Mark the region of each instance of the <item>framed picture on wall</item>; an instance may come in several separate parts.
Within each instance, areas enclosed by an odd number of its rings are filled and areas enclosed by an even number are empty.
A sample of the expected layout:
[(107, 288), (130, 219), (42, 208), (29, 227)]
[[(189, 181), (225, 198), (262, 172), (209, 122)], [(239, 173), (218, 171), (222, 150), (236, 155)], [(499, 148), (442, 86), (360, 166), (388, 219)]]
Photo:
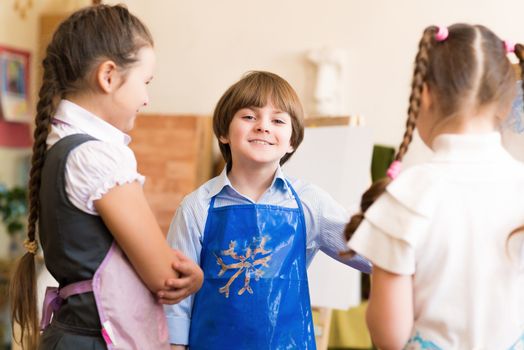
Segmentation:
[(29, 81), (30, 53), (24, 50), (16, 49), (0, 45), (0, 116), (7, 121), (16, 122), (28, 122), (31, 120), (30, 113), (29, 88)]

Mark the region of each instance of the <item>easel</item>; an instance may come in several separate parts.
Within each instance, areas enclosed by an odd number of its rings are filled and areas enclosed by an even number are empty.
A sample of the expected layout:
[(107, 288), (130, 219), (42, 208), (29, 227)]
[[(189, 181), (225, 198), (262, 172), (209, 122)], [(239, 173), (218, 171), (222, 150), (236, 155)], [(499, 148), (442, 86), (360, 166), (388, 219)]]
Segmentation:
[[(332, 309), (326, 307), (312, 306), (312, 310), (314, 317), (314, 330), (316, 345), (318, 350), (327, 350), (328, 348), (332, 313)], [(328, 126), (345, 125), (349, 125), (349, 117), (343, 116), (342, 117), (322, 118), (309, 118), (305, 119), (305, 126), (308, 127)]]
[[(371, 159), (372, 139), (368, 129), (364, 128), (364, 119), (356, 115), (351, 116), (309, 117), (304, 120), (306, 128), (304, 141), (296, 153), (284, 167), (285, 173), (292, 177), (297, 177), (317, 185), (324, 189), (343, 205), (347, 206), (358, 201), (362, 191), (369, 185), (369, 166)], [(318, 350), (327, 350), (333, 328), (331, 324), (335, 313), (333, 308), (344, 308), (357, 305), (360, 300), (360, 294), (353, 282), (357, 283), (360, 279), (359, 274), (333, 261), (329, 256), (319, 254), (309, 267), (308, 274), (310, 281), (310, 293), (312, 304), (316, 345)], [(336, 283), (341, 281), (334, 281), (328, 278), (325, 273), (326, 269), (332, 269), (337, 273), (350, 274), (344, 281), (352, 281), (339, 288), (326, 288), (325, 283)], [(326, 176), (326, 169), (333, 172), (333, 165), (338, 162), (345, 165), (330, 175)], [(353, 179), (350, 187), (345, 180), (350, 174)], [(312, 158), (317, 166), (311, 167)], [(349, 149), (357, 149), (359, 152), (350, 152)], [(339, 300), (347, 300), (348, 306)], [(347, 289), (348, 293), (340, 293)]]

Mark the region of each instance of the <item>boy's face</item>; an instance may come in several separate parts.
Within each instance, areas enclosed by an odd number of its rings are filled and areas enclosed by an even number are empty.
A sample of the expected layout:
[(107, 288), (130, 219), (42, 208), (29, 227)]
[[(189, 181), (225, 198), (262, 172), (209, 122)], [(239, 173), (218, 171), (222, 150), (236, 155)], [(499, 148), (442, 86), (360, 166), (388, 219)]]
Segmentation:
[(219, 138), (220, 142), (230, 145), (233, 167), (249, 165), (249, 166), (266, 165), (277, 167), (282, 157), (287, 153), (293, 152), (293, 148), (290, 143), (292, 132), (292, 124), (290, 115), (274, 107), (271, 102), (261, 108), (255, 107), (244, 108), (237, 111), (233, 117), (229, 126), (229, 130), (228, 135)]

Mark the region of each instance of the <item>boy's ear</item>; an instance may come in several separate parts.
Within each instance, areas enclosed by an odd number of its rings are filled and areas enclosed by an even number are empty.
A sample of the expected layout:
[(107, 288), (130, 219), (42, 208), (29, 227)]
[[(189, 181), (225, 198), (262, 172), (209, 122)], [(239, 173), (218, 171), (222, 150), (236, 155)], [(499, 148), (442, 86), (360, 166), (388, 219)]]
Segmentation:
[(227, 136), (220, 136), (218, 139), (220, 143), (224, 144), (228, 144), (229, 142), (229, 140)]
[(289, 155), (289, 153), (293, 153), (295, 149), (294, 148), (291, 144), (290, 145), (287, 152)]
[(103, 92), (108, 93), (113, 91), (118, 85), (119, 76), (117, 66), (114, 61), (110, 60), (106, 60), (99, 64), (96, 73), (96, 82), (98, 86)]

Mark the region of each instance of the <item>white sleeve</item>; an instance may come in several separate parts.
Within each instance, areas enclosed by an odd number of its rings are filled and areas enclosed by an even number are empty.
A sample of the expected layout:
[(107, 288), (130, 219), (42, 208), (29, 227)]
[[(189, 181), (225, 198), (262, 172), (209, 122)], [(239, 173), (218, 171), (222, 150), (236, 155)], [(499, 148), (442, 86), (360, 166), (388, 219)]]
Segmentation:
[(145, 178), (137, 172), (137, 164), (132, 150), (125, 146), (97, 141), (88, 141), (77, 147), (69, 154), (66, 165), (65, 178), (65, 185), (68, 198), (75, 207), (89, 214), (99, 215), (94, 207), (93, 202), (101, 198), (112, 188), (116, 186), (137, 181), (143, 186)]
[(415, 271), (415, 255), (416, 233), (420, 230), (424, 231), (427, 226), (427, 221), (422, 217), (416, 215), (398, 203), (389, 194), (385, 193), (368, 209), (362, 222), (348, 244), (350, 248), (370, 260), (375, 265), (390, 272), (399, 274), (412, 275)]
[[(191, 210), (185, 205), (187, 202), (187, 196), (177, 210), (170, 226), (167, 238), (168, 243), (171, 247), (180, 251), (187, 257), (193, 260), (200, 265), (201, 242), (202, 236), (199, 227), (203, 226), (197, 223), (198, 218), (191, 214)], [(194, 300), (194, 295), (191, 295), (177, 304), (173, 305), (164, 305), (164, 309), (166, 316), (168, 326), (169, 340), (171, 344), (184, 345), (188, 344), (191, 315), (192, 308)]]
[(386, 190), (365, 213), (365, 218), (349, 242), (348, 246), (371, 261), (375, 265), (389, 272), (404, 275), (414, 274), (416, 265), (416, 251), (421, 242), (426, 239), (429, 229), (433, 212), (439, 201), (439, 181), (436, 175), (426, 168), (420, 168), (403, 174), (390, 184)]

